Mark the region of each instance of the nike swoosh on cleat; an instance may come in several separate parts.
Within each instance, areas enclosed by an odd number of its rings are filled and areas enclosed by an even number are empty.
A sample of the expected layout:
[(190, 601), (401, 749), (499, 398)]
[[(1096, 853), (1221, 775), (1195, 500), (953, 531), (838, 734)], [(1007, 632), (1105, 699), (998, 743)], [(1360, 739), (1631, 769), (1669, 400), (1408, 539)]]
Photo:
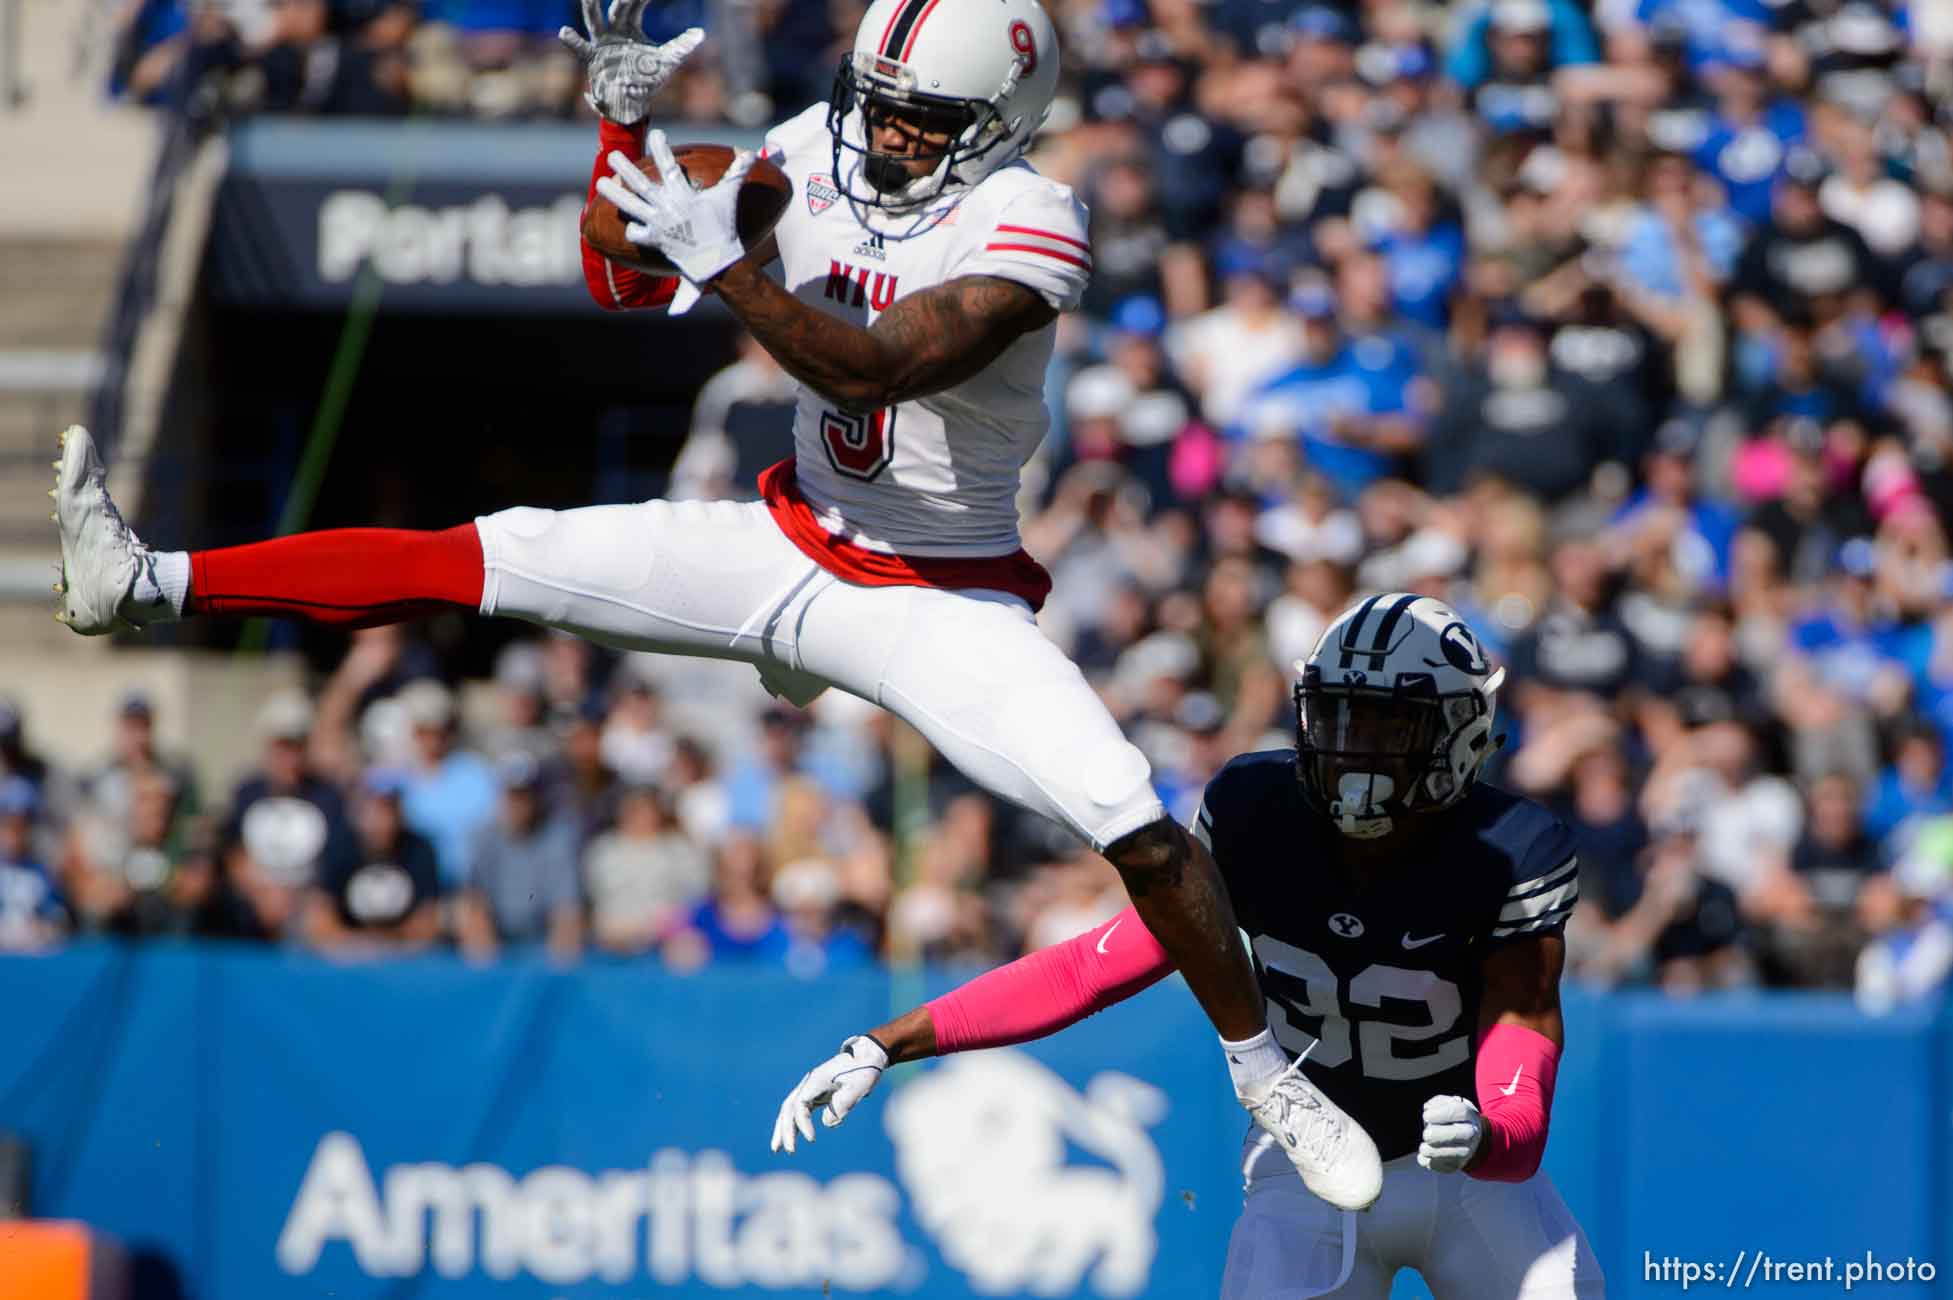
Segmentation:
[(1407, 950), (1418, 948), (1426, 945), (1444, 937), (1443, 932), (1420, 938), (1414, 939), (1407, 930), (1402, 937), (1402, 946)]
[(1096, 946), (1097, 954), (1106, 955), (1106, 945), (1111, 936), (1123, 923), (1123, 917), (1112, 925), (1101, 937)]

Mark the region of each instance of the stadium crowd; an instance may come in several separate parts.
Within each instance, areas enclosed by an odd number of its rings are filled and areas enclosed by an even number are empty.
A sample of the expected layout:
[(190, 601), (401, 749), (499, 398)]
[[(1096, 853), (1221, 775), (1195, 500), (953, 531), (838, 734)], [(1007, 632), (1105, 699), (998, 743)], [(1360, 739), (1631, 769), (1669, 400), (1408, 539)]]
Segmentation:
[[(1105, 693), (1183, 818), (1228, 755), (1290, 738), (1289, 670), (1339, 608), (1366, 591), (1409, 588), (1451, 600), (1510, 669), (1498, 779), (1550, 803), (1582, 841), (1583, 903), (1568, 936), (1575, 977), (1598, 984), (1855, 986), (1870, 1007), (1928, 993), (1953, 965), (1953, 366), (1953, 24), (1943, 7), (1828, 0), (1504, 0), (1447, 8), (1402, 0), (1070, 0), (1053, 8), (1067, 41), (1065, 86), (1034, 157), (1091, 204), (1095, 278), (1082, 312), (1065, 319), (1050, 386), (1058, 425), (1028, 474), (1026, 543), (1056, 577), (1043, 622)], [(206, 801), (149, 742), (143, 702), (124, 705), (121, 748), (93, 775), (56, 782), (0, 726), (0, 943), (40, 942), (63, 928), (202, 929), (339, 947), (546, 944), (552, 952), (657, 953), (677, 967), (744, 954), (807, 971), (884, 956), (992, 960), (1075, 933), (1119, 906), (1117, 877), (1058, 833), (984, 799), (872, 712), (835, 699), (760, 716), (751, 742), (715, 747), (669, 723), (660, 690), (638, 667), (567, 640), (519, 644), (503, 658), (496, 727), (457, 735), (453, 697), (402, 633), (362, 633), (317, 698), (266, 702), (264, 766), (227, 801)], [(156, 96), (201, 44), (258, 65), (258, 104), (356, 110), (580, 112), (549, 36), (573, 3), (291, 0), (264, 6), (280, 26), (246, 39), (248, 3), (199, 5), (133, 3), (119, 86)], [(659, 8), (656, 24), (755, 32), (760, 52), (716, 36), (666, 104), (670, 118), (757, 121), (817, 97), (859, 10), (830, 0), (775, 0), (755, 6)], [(678, 495), (742, 494), (781, 447), (791, 384), (751, 346), (705, 388), (672, 481)], [(313, 69), (326, 43), (341, 52), (324, 91), (275, 90), (274, 59)]]

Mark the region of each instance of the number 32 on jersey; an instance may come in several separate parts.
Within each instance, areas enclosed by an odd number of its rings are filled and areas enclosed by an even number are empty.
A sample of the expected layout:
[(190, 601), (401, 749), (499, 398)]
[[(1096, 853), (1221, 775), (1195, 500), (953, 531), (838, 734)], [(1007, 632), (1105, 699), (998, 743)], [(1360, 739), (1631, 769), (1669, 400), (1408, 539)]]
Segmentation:
[(875, 479), (892, 461), (896, 408), (884, 408), (866, 413), (852, 413), (829, 409), (821, 413), (822, 442), (831, 465), (837, 472), (866, 481)]
[[(1463, 1007), (1458, 986), (1429, 971), (1408, 969), (1379, 963), (1368, 966), (1350, 980), (1345, 995), (1352, 1006), (1382, 1008), (1384, 999), (1424, 1005), (1428, 1017), (1425, 1025), (1401, 1024), (1366, 1018), (1355, 1023), (1354, 1045), (1351, 1020), (1343, 1015), (1338, 977), (1319, 956), (1265, 935), (1254, 938), (1253, 949), (1262, 966), (1272, 1011), (1271, 1026), (1280, 1045), (1297, 1054), (1315, 1044), (1309, 1060), (1326, 1068), (1338, 1068), (1356, 1057), (1365, 1076), (1381, 1080), (1411, 1080), (1435, 1074), (1465, 1062), (1470, 1052), (1469, 1033), (1445, 1036), (1457, 1027)], [(1430, 1050), (1408, 1054), (1399, 1053), (1399, 1045), (1429, 1046)], [(1297, 1019), (1320, 1021), (1319, 1033), (1313, 1035)]]

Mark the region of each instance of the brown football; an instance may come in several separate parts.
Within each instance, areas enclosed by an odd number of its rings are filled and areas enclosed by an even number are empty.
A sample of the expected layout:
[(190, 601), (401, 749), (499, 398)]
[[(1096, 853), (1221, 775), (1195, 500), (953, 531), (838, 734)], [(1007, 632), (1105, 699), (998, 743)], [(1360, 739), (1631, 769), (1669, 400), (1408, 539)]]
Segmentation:
[[(742, 245), (749, 250), (755, 249), (782, 217), (792, 197), (792, 183), (775, 164), (761, 156), (749, 172), (738, 196), (736, 219)], [(582, 238), (609, 260), (644, 271), (666, 275), (674, 268), (661, 251), (632, 244), (625, 235), (628, 220), (610, 200), (597, 194), (588, 205), (582, 220)], [(717, 182), (733, 159), (735, 151), (724, 145), (698, 143), (673, 146), (673, 154), (693, 184), (701, 190)], [(652, 158), (644, 157), (635, 164), (649, 179), (658, 179), (658, 170)]]

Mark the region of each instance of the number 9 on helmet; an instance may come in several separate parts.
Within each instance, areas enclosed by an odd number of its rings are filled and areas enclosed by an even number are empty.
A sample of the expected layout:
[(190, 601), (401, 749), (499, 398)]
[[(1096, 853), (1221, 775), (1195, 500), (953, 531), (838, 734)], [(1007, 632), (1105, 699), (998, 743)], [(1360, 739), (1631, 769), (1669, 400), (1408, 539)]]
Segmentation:
[[(874, 0), (861, 20), (853, 45), (837, 72), (827, 120), (834, 151), (834, 183), (855, 204), (901, 211), (974, 184), (1022, 156), (1050, 109), (1058, 81), (1059, 57), (1055, 27), (1037, 0)], [(876, 164), (869, 128), (870, 117), (893, 115), (950, 138), (933, 169), (921, 176)]]

